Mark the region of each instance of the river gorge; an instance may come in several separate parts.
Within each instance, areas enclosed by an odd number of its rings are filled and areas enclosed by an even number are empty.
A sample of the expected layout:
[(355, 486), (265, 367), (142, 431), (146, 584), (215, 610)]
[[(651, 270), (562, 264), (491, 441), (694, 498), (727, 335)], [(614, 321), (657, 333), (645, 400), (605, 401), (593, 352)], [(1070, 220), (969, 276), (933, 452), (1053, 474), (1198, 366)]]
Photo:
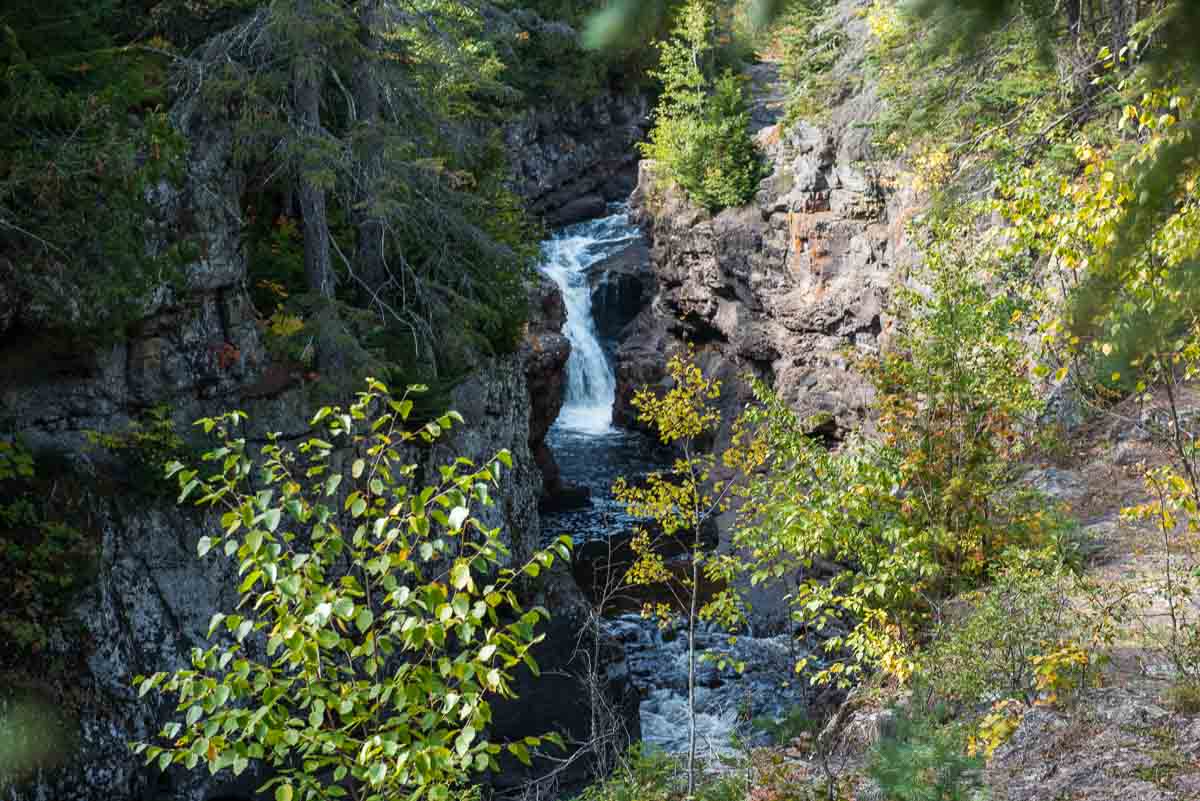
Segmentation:
[[(638, 309), (608, 307), (621, 302), (610, 286), (635, 274), (649, 281), (650, 265), (629, 262), (645, 256), (642, 231), (624, 204), (612, 206), (607, 216), (567, 226), (543, 244), (540, 271), (554, 282), (564, 297), (566, 312), (565, 332), (571, 345), (564, 405), (547, 438), (565, 484), (577, 488), (575, 506), (543, 514), (544, 536), (569, 533), (576, 542), (577, 560), (596, 559), (586, 572), (605, 568), (610, 538), (624, 538), (637, 523), (612, 496), (611, 485), (620, 476), (634, 482), (669, 463), (673, 455), (648, 433), (613, 425), (616, 382), (613, 367), (616, 342), (603, 343), (597, 318), (607, 320), (610, 328), (627, 326)], [(753, 740), (752, 720), (763, 717), (782, 717), (805, 696), (789, 688), (797, 655), (792, 637), (782, 633), (760, 638), (743, 631), (731, 645), (728, 633), (704, 623), (698, 642), (699, 649), (715, 658), (699, 668), (697, 703), (699, 753), (711, 758), (732, 755), (736, 742)], [(623, 645), (626, 664), (640, 697), (640, 723), (643, 744), (673, 752), (687, 750), (687, 648), (677, 620), (660, 622), (625, 610), (618, 599), (601, 625), (606, 634)], [(746, 666), (740, 677), (732, 668), (719, 669), (714, 661), (718, 653)], [(614, 565), (607, 591), (621, 597), (619, 565)], [(617, 263), (619, 275), (605, 268)]]

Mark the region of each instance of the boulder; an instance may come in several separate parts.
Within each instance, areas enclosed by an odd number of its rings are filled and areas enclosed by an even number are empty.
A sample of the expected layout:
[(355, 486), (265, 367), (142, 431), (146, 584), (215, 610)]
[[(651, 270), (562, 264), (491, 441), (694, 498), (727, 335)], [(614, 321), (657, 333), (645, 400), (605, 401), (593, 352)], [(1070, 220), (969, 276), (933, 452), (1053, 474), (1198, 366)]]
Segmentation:
[(634, 186), (638, 156), (635, 144), (643, 139), (649, 125), (649, 101), (647, 97), (607, 90), (582, 103), (532, 110), (504, 126), (504, 139), (511, 171), (509, 187), (524, 200), (532, 213), (543, 218), (552, 226), (604, 215), (603, 203), (626, 199)]
[(649, 248), (643, 240), (638, 240), (590, 266), (588, 273), (588, 279), (591, 290), (592, 309), (598, 335), (604, 342), (614, 342), (625, 328), (649, 302), (653, 294), (654, 278), (649, 266)]
[(603, 216), (607, 210), (607, 203), (604, 197), (599, 194), (586, 194), (569, 201), (557, 208), (548, 211), (545, 217), (546, 224), (552, 227), (559, 227), (581, 222)]

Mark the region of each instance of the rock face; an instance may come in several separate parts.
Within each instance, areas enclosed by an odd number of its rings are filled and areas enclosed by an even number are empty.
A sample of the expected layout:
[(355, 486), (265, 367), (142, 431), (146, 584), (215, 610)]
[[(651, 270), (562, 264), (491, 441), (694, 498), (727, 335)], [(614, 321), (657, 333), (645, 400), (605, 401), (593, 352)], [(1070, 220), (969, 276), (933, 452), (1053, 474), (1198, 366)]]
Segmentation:
[(146, 315), (127, 339), (109, 347), (91, 350), (45, 333), (27, 308), (15, 330), (0, 333), (0, 410), (35, 448), (47, 444), (74, 451), (84, 443), (82, 431), (123, 429), (137, 413), (156, 404), (169, 404), (177, 422), (185, 424), (222, 403), (230, 403), (263, 365), (265, 357), (255, 324), (255, 315), (240, 287), (245, 275), (236, 211), (241, 181), (231, 163), (231, 137), (217, 125), (186, 108), (175, 114), (176, 124), (193, 142), (186, 180), (179, 191), (162, 186), (157, 191), (159, 204), (169, 214), (173, 209), (188, 208), (202, 237), (199, 248), (204, 257), (185, 267), (183, 288), (164, 287), (143, 302)]
[[(112, 346), (84, 351), (28, 324), (11, 325), (16, 314), (4, 311), (0, 336), (0, 417), (34, 448), (83, 455), (86, 431), (120, 432), (152, 406), (166, 405), (181, 433), (197, 418), (239, 407), (252, 417), (251, 439), (271, 430), (292, 437), (303, 435), (314, 404), (305, 377), (269, 360), (243, 286), (247, 276), (237, 211), (242, 182), (232, 165), (230, 139), (220, 123), (183, 108), (174, 117), (192, 144), (188, 176), (181, 190), (159, 189), (163, 208), (186, 208), (203, 234), (202, 258), (186, 267), (184, 288), (162, 291), (146, 301), (145, 316), (126, 339)], [(79, 668), (53, 680), (27, 676), (34, 694), (68, 714), (67, 739), (76, 743), (60, 766), (40, 771), (22, 785), (0, 789), (3, 801), (38, 801), (249, 798), (258, 778), (210, 777), (206, 771), (160, 773), (140, 766), (125, 744), (152, 735), (173, 712), (168, 705), (137, 698), (129, 683), (135, 675), (185, 667), (191, 647), (202, 645), (212, 613), (234, 606), (234, 578), (227, 560), (196, 558), (194, 546), (212, 520), (176, 508), (171, 499), (149, 500), (106, 485), (90, 502), (96, 554), (96, 580), (76, 602), (72, 616), (79, 635), (63, 633), (47, 657)], [(558, 412), (569, 344), (560, 332), (564, 314), (557, 291), (538, 285), (527, 337), (516, 353), (486, 363), (454, 391), (452, 404), (469, 423), (449, 440), (413, 457), (430, 468), (460, 454), (479, 462), (506, 448), (515, 460), (495, 505), (485, 516), (489, 524), (504, 527), (516, 558), (540, 545), (539, 499), (543, 492), (543, 468), (552, 483), (555, 469), (542, 440)], [(611, 97), (567, 116), (569, 130), (595, 133), (570, 152), (554, 153), (570, 136), (558, 137), (553, 118), (534, 115), (518, 138), (538, 154), (524, 165), (519, 182), (537, 209), (557, 208), (578, 191), (614, 193), (600, 177), (618, 167), (617, 143), (632, 135), (638, 105)], [(548, 665), (571, 681), (582, 668), (575, 651), (582, 597), (568, 575), (551, 582), (552, 610), (563, 611), (542, 647)], [(528, 730), (517, 706), (498, 716), (498, 728), (526, 734), (580, 727), (579, 705), (556, 704)], [(636, 702), (629, 720), (629, 685), (617, 661), (600, 665), (604, 691), (626, 714), (626, 725), (636, 731)], [(524, 676), (521, 684), (532, 695), (543, 686)], [(80, 471), (105, 470), (79, 455)], [(621, 128), (618, 136), (600, 129), (605, 125)]]
[[(872, 395), (869, 386), (851, 369), (846, 350), (873, 351), (888, 325), (884, 309), (888, 288), (907, 251), (902, 226), (912, 198), (888, 189), (891, 166), (874, 159), (867, 134), (855, 125), (870, 120), (879, 107), (870, 84), (844, 95), (820, 125), (802, 122), (785, 129), (781, 123), (771, 124), (771, 97), (755, 105), (757, 136), (772, 169), (752, 203), (711, 216), (656, 179), (653, 163), (642, 163), (633, 202), (651, 239), (651, 261), (658, 292), (624, 337), (617, 358), (618, 393), (616, 419), (628, 425), (634, 420), (630, 402), (636, 388), (662, 380), (663, 356), (687, 342), (694, 344), (704, 369), (723, 380), (725, 411), (732, 414), (748, 397), (741, 376), (748, 372), (767, 380), (804, 416), (823, 412), (837, 429), (847, 429), (861, 416)], [(849, 41), (866, 41), (865, 22), (854, 14), (861, 0), (845, 0), (834, 23), (846, 30)], [(833, 72), (851, 86), (862, 67), (863, 48), (847, 47)], [(770, 92), (770, 81), (753, 75), (756, 92)]]
[(539, 279), (530, 302), (532, 310), (525, 350), (526, 377), (530, 406), (529, 446), (543, 478), (542, 498), (547, 499), (559, 494), (563, 488), (560, 472), (545, 438), (563, 405), (567, 361), (571, 350), (570, 342), (561, 331), (567, 317), (562, 295), (549, 279)]
[(556, 227), (603, 215), (606, 203), (626, 199), (636, 184), (637, 153), (634, 145), (643, 138), (648, 126), (649, 101), (643, 96), (627, 96), (610, 90), (572, 108), (532, 111), (505, 127), (505, 142), (513, 172), (512, 187), (549, 226)]
[(1048, 707), (1033, 707), (1024, 716), (1010, 739), (996, 750), (984, 776), (997, 801), (1052, 801), (1063, 798), (1084, 798), (1099, 801), (1179, 801), (1200, 797), (1200, 776), (1193, 767), (1200, 754), (1200, 722), (1193, 716), (1174, 714), (1157, 703), (1161, 688), (1141, 686), (1134, 680), (1124, 686), (1088, 691), (1068, 712)]
[(651, 300), (654, 294), (654, 275), (650, 268), (650, 251), (645, 241), (639, 240), (591, 266), (588, 273), (593, 313), (598, 336), (607, 349), (614, 349), (623, 330)]

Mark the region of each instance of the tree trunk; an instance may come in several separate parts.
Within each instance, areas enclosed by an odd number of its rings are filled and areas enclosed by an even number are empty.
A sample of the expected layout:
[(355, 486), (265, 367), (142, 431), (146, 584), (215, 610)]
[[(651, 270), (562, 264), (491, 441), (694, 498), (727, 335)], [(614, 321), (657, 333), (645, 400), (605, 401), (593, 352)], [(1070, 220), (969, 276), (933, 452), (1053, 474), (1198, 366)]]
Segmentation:
[[(301, 165), (297, 173), (298, 192), (303, 220), (305, 273), (309, 289), (325, 298), (332, 298), (334, 285), (325, 192), (312, 178), (307, 165)], [(322, 65), (316, 53), (316, 42), (298, 43), (307, 54), (297, 58), (293, 70), (293, 96), (294, 112), (303, 139), (314, 139), (321, 134), (320, 106)], [(311, 0), (297, 0), (297, 14), (309, 25), (313, 25)]]
[[(305, 276), (309, 291), (318, 295), (324, 302), (314, 317), (316, 328), (314, 363), (320, 371), (335, 374), (342, 372), (344, 361), (337, 335), (341, 326), (336, 307), (333, 303), (335, 283), (331, 257), (331, 237), (329, 229), (325, 191), (313, 174), (315, 168), (302, 157), (296, 172), (297, 191), (303, 220)], [(322, 62), (320, 44), (314, 40), (292, 42), (299, 53), (293, 63), (293, 111), (304, 151), (312, 151), (322, 134), (320, 110), (324, 66)], [(315, 19), (311, 0), (296, 0), (296, 13), (302, 21), (301, 30), (316, 30), (319, 21)]]
[(355, 264), (359, 279), (358, 294), (364, 305), (369, 305), (384, 288), (389, 278), (384, 251), (384, 223), (377, 211), (383, 168), (383, 147), (380, 86), (375, 73), (375, 57), (381, 47), (378, 33), (380, 0), (363, 0), (359, 9), (359, 43), (362, 49), (353, 74), (353, 95), (362, 137), (362, 160), (358, 187), (356, 191), (354, 217), (358, 235)]
[(700, 526), (697, 524), (692, 561), (692, 581), (690, 603), (688, 618), (688, 709), (689, 747), (687, 765), (687, 799), (695, 798), (696, 721), (696, 702), (695, 697), (696, 675), (696, 631), (697, 605), (699, 593), (699, 570)]

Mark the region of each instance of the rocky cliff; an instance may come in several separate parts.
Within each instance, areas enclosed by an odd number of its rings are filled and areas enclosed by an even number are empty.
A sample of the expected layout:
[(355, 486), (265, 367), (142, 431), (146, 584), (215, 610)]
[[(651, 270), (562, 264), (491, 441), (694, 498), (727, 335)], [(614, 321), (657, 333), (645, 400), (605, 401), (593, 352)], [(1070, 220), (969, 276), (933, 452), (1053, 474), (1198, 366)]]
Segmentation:
[(512, 166), (512, 186), (517, 193), (527, 199), (532, 212), (543, 217), (549, 226), (560, 226), (603, 215), (607, 203), (625, 200), (634, 188), (637, 171), (637, 151), (634, 145), (643, 139), (648, 126), (649, 102), (644, 95), (631, 96), (610, 90), (568, 109), (533, 110), (505, 127), (505, 141)]
[(828, 24), (839, 26), (848, 40), (831, 72), (832, 83), (842, 88), (820, 120), (782, 123), (776, 65), (767, 62), (752, 67), (755, 129), (771, 171), (751, 204), (711, 215), (657, 180), (653, 163), (642, 163), (633, 202), (651, 240), (650, 271), (657, 290), (651, 302), (623, 334), (617, 357), (618, 390), (616, 418), (629, 426), (635, 421), (630, 402), (636, 388), (663, 380), (663, 355), (692, 342), (705, 371), (723, 380), (726, 420), (747, 400), (746, 373), (768, 380), (802, 415), (818, 415), (820, 430), (835, 438), (860, 418), (870, 400), (871, 388), (852, 370), (846, 352), (876, 349), (888, 326), (885, 304), (889, 285), (908, 253), (903, 224), (915, 207), (911, 191), (895, 186), (895, 166), (875, 156), (865, 124), (875, 117), (880, 105), (871, 82), (863, 80), (866, 41), (870, 35), (860, 11), (866, 4), (860, 0), (844, 0)]
[[(256, 777), (235, 782), (201, 772), (160, 774), (131, 756), (126, 743), (152, 735), (173, 710), (138, 699), (129, 684), (134, 675), (184, 667), (191, 647), (201, 645), (213, 612), (230, 609), (235, 600), (230, 564), (221, 559), (197, 560), (194, 546), (211, 521), (140, 490), (106, 456), (86, 447), (86, 432), (121, 432), (152, 407), (166, 406), (177, 430), (186, 432), (194, 419), (238, 407), (251, 415), (251, 439), (273, 430), (292, 438), (304, 434), (317, 387), (283, 365), (272, 364), (262, 341), (259, 318), (248, 299), (239, 197), (243, 183), (231, 160), (231, 139), (222, 125), (190, 108), (179, 108), (173, 118), (190, 143), (187, 176), (180, 189), (157, 189), (165, 217), (185, 212), (200, 235), (200, 257), (185, 267), (179, 289), (164, 287), (143, 302), (144, 315), (122, 340), (110, 346), (86, 348), (39, 328), (37, 312), (0, 293), (0, 419), (37, 453), (66, 453), (70, 471), (83, 477), (87, 537), (93, 549), (95, 579), (73, 604), (71, 623), (36, 661), (3, 676), (10, 693), (0, 693), (0, 703), (32, 698), (63, 713), (53, 744), (57, 765), (39, 770), (28, 782), (0, 790), (7, 801), (247, 798)], [(543, 439), (557, 412), (569, 344), (561, 334), (561, 298), (540, 285), (533, 290), (531, 320), (518, 352), (485, 362), (453, 392), (452, 404), (469, 422), (452, 440), (414, 458), (433, 466), (453, 454), (481, 461), (506, 448), (515, 460), (488, 523), (503, 526), (517, 555), (537, 547), (541, 536), (537, 507), (547, 461)], [(618, 173), (642, 104), (610, 95), (582, 108), (533, 115), (512, 127), (516, 185), (537, 212), (553, 216), (581, 192), (613, 196), (617, 191), (600, 177)], [(544, 589), (558, 615), (540, 655), (545, 669), (564, 677), (560, 698), (581, 668), (575, 657), (582, 610), (579, 592), (566, 572), (555, 572)], [(560, 703), (537, 721), (538, 732), (562, 727), (576, 733), (581, 721), (578, 705)], [(613, 698), (625, 704), (629, 690), (617, 657), (604, 667), (606, 686)], [(519, 735), (531, 721), (511, 709), (498, 728)], [(636, 737), (636, 704), (625, 707)]]

